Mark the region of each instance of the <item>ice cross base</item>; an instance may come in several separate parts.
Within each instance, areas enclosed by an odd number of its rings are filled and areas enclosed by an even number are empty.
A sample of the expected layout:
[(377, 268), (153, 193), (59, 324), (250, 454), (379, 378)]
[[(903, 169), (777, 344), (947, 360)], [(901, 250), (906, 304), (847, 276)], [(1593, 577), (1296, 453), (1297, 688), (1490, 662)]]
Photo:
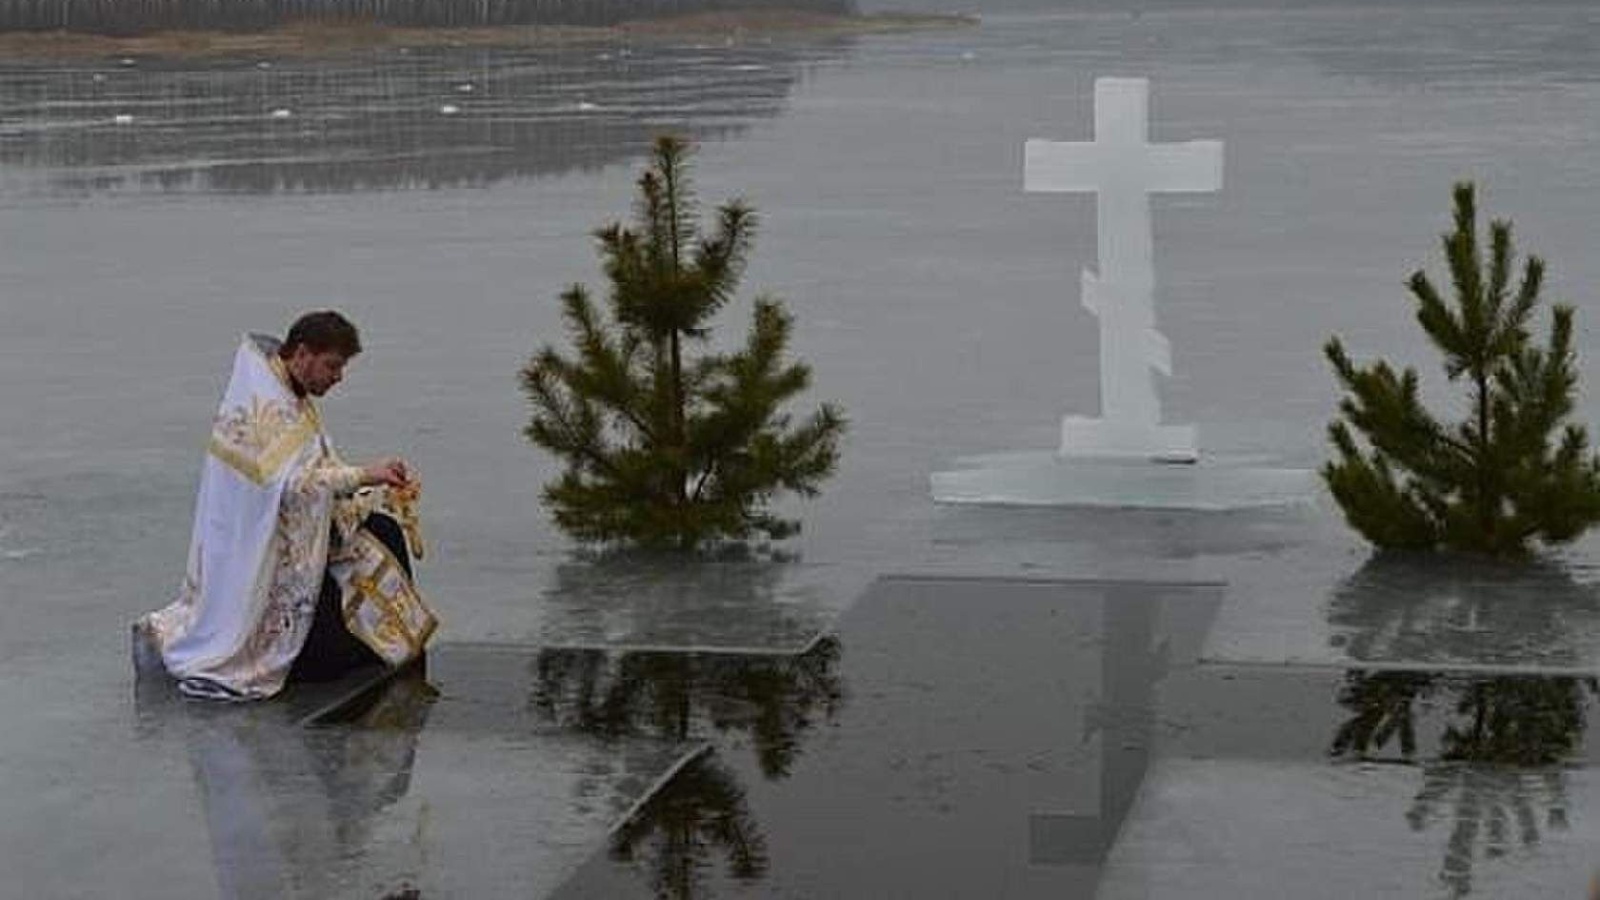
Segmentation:
[(1246, 456), (1201, 459), (1192, 465), (1153, 465), (1144, 459), (1066, 458), (1047, 450), (988, 455), (957, 460), (958, 468), (930, 475), (931, 496), (938, 503), (966, 505), (1044, 506), (1201, 511), (1217, 512), (1303, 505), (1314, 501), (1319, 487), (1314, 470), (1262, 467), (1260, 457)]
[(1067, 416), (1062, 420), (1059, 456), (1063, 457), (1130, 458), (1166, 463), (1194, 463), (1198, 461), (1198, 446), (1195, 427), (1188, 425), (1161, 425), (1073, 416)]

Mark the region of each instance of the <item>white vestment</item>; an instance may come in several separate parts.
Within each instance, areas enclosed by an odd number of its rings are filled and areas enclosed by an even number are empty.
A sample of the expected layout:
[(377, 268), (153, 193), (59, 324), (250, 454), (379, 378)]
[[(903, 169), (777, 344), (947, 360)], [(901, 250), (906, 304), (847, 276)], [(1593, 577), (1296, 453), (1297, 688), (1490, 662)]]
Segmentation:
[[(341, 590), (344, 620), (351, 633), (392, 666), (418, 656), (438, 623), (396, 560), (375, 536), (358, 528), (366, 513), (379, 507), (379, 498), (369, 491), (355, 497), (362, 470), (342, 463), (328, 439), (313, 400), (294, 394), (273, 338), (250, 334), (236, 353), (232, 376), (215, 419), (201, 478), (186, 573), (177, 600), (138, 622), (184, 694), (242, 701), (278, 694), (309, 633), (325, 571), (333, 575)], [(341, 549), (330, 559), (330, 528), (339, 529)]]

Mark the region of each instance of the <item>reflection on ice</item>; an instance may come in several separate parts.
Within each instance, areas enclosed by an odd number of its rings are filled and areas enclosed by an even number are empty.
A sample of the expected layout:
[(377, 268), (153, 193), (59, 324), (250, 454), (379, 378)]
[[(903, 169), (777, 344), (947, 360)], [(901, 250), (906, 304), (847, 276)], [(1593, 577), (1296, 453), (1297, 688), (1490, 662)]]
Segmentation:
[(1371, 759), (1393, 743), (1407, 762), (1423, 756), (1422, 783), (1404, 816), (1412, 831), (1424, 833), (1437, 823), (1448, 822), (1449, 835), (1437, 877), (1455, 898), (1470, 894), (1475, 859), (1502, 857), (1517, 850), (1532, 851), (1546, 832), (1568, 830), (1567, 776), (1558, 764), (1570, 762), (1581, 745), (1589, 708), (1600, 688), (1594, 678), (1517, 676), (1470, 676), (1424, 672), (1372, 672), (1348, 671), (1338, 701), (1352, 713), (1334, 735), (1331, 753)]
[[(546, 649), (538, 657), (538, 684), (532, 704), (544, 718), (608, 740), (645, 735), (679, 741), (715, 735), (719, 743), (752, 744), (756, 768), (764, 780), (786, 779), (800, 756), (806, 735), (824, 723), (832, 724), (846, 697), (837, 671), (842, 646), (835, 637), (824, 637), (795, 658), (771, 653), (608, 652), (579, 649)], [(709, 870), (720, 859), (728, 877), (740, 883), (760, 880), (768, 867), (765, 836), (741, 785), (748, 765), (731, 765), (706, 745), (673, 771), (614, 826), (606, 855), (619, 879), (636, 870), (656, 897), (700, 897)], [(615, 895), (605, 890), (594, 894), (582, 877), (568, 886), (574, 895)]]
[(648, 867), (650, 886), (657, 897), (687, 898), (704, 895), (697, 889), (705, 880), (701, 873), (714, 863), (714, 854), (723, 858), (728, 876), (741, 883), (759, 880), (770, 866), (766, 843), (736, 776), (710, 753), (697, 756), (614, 833), (609, 850), (613, 860), (626, 865), (643, 859)]
[(799, 650), (811, 642), (826, 623), (826, 606), (807, 589), (790, 584), (796, 574), (794, 562), (747, 554), (715, 559), (688, 559), (662, 554), (621, 552), (596, 556), (576, 556), (557, 568), (555, 584), (542, 597), (550, 611), (549, 638), (567, 644), (584, 643), (637, 647), (656, 646), (689, 649), (700, 647)]
[(802, 654), (683, 653), (664, 651), (613, 653), (596, 649), (547, 648), (539, 653), (533, 706), (546, 719), (577, 731), (610, 739), (632, 736), (647, 736), (679, 741), (715, 733), (733, 732), (749, 736), (763, 775), (774, 778), (785, 776), (799, 753), (804, 733), (836, 717), (844, 696), (837, 669), (842, 647), (835, 637), (822, 637)]
[(1558, 769), (1536, 772), (1443, 763), (1424, 767), (1423, 785), (1404, 816), (1413, 831), (1425, 832), (1437, 822), (1448, 821), (1450, 830), (1443, 860), (1436, 876), (1454, 898), (1472, 893), (1474, 859), (1498, 859), (1518, 852), (1533, 853), (1544, 834), (1569, 830), (1566, 774)]
[[(755, 725), (749, 730), (701, 731), (712, 747), (688, 763), (616, 830), (608, 850), (591, 858), (557, 897), (882, 896), (989, 896), (1000, 883), (1014, 896), (1087, 896), (1095, 871), (1134, 800), (1155, 752), (1156, 702), (1170, 671), (1190, 665), (1203, 626), (1215, 609), (1219, 591), (1207, 586), (964, 579), (882, 578), (839, 622), (839, 646), (815, 662), (828, 665), (793, 688), (760, 667), (735, 690), (698, 688), (707, 716), (743, 712)], [(807, 716), (807, 704), (827, 712), (829, 727), (808, 730), (802, 754), (766, 754), (768, 724)], [(687, 705), (670, 699), (681, 676), (670, 675), (664, 659), (653, 660), (668, 677), (651, 688), (661, 700), (638, 704), (626, 720), (665, 730)], [(611, 691), (583, 689), (583, 678), (563, 680), (568, 707), (603, 714)], [(716, 685), (715, 669), (682, 657), (674, 662), (687, 685)], [(592, 660), (562, 653), (563, 666)], [(625, 668), (613, 662), (613, 685)], [(835, 676), (831, 654), (842, 648)], [(781, 706), (763, 698), (793, 697)]]
[(54, 63), (0, 63), (0, 165), (40, 170), (49, 189), (91, 191), (133, 188), (243, 192), (328, 191), (485, 185), (505, 179), (551, 175), (612, 164), (642, 152), (656, 132), (670, 129), (695, 139), (718, 139), (780, 112), (803, 67), (838, 52), (836, 47), (728, 47), (701, 54), (665, 46), (640, 48), (624, 57), (597, 59), (589, 50), (552, 47), (535, 50), (419, 51), (330, 60), (278, 60), (265, 68), (241, 61), (148, 62), (135, 68)]
[(1441, 763), (1435, 766), (1338, 766), (1231, 759), (1169, 761), (1149, 777), (1096, 893), (1098, 900), (1162, 900), (1198, 897), (1291, 897), (1327, 900), (1354, 898), (1579, 898), (1594, 869), (1592, 830), (1577, 817), (1600, 797), (1590, 773), (1580, 770), (1518, 770), (1464, 763)]
[[(684, 742), (652, 730), (596, 736), (532, 708), (540, 685), (533, 649), (446, 643), (431, 648), (426, 675), (417, 668), (328, 712), (331, 699), (348, 696), (341, 686), (289, 691), (269, 703), (241, 706), (198, 705), (182, 700), (165, 679), (136, 680), (139, 733), (151, 743), (188, 752), (223, 897), (371, 898), (409, 896), (542, 896), (608, 835), (607, 829), (688, 749)], [(796, 729), (795, 717), (777, 713), (769, 720)]]
[[(377, 4), (362, 0), (265, 0), (248, 4), (223, 4), (169, 0), (162, 2), (92, 2), (52, 5), (20, 0), (0, 0), (0, 30), (25, 32), (58, 29), (96, 34), (133, 35), (190, 30), (251, 31), (313, 22), (372, 24), (418, 28), (474, 28), (516, 26), (605, 26), (632, 19), (646, 19), (720, 8), (721, 4), (680, 0), (632, 0), (628, 4), (589, 0), (500, 0), (494, 3), (451, 4), (425, 0), (398, 0)], [(743, 0), (743, 8), (784, 7), (839, 14), (850, 9), (846, 0), (784, 0), (778, 3)]]
[(352, 712), (348, 727), (311, 729), (294, 726), (276, 707), (182, 703), (180, 720), (203, 805), (220, 894), (223, 898), (350, 897), (353, 880), (367, 897), (402, 891), (419, 880), (425, 859), (422, 847), (387, 828), (384, 819), (410, 788), (418, 738), (437, 695), (418, 666), (410, 669), (384, 684)]
[(1573, 675), (1600, 672), (1600, 586), (1579, 582), (1556, 562), (1505, 566), (1462, 559), (1378, 555), (1338, 586), (1328, 604), (1331, 646), (1351, 661), (1419, 668), (1449, 665), (1565, 671)]
[[(1330, 753), (1368, 759), (1376, 757), (1392, 744), (1406, 761), (1418, 757), (1525, 766), (1549, 765), (1570, 760), (1583, 741), (1587, 708), (1600, 688), (1594, 678), (1452, 674), (1429, 672), (1351, 670), (1346, 673), (1337, 702), (1352, 713), (1334, 735)], [(1432, 714), (1425, 723), (1419, 723), (1419, 710)]]

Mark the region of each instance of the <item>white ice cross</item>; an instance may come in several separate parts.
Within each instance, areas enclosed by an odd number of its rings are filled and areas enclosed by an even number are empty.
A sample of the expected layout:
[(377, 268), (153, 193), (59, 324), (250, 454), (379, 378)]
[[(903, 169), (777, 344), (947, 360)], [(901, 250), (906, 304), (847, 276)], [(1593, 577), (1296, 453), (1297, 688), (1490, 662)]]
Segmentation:
[[(1164, 456), (1190, 454), (1161, 433), (1159, 401), (1150, 369), (1171, 375), (1170, 347), (1155, 327), (1153, 301), (1154, 271), (1148, 194), (1160, 192), (1211, 192), (1222, 188), (1223, 146), (1220, 140), (1151, 145), (1148, 139), (1148, 81), (1144, 79), (1099, 78), (1094, 85), (1094, 142), (1061, 142), (1033, 139), (1025, 143), (1024, 190), (1028, 192), (1089, 192), (1097, 195), (1097, 271), (1082, 272), (1082, 302), (1100, 322), (1101, 415), (1111, 437), (1092, 437), (1086, 442), (1114, 454)], [(1075, 452), (1068, 445), (1072, 422), (1064, 423), (1062, 453)]]

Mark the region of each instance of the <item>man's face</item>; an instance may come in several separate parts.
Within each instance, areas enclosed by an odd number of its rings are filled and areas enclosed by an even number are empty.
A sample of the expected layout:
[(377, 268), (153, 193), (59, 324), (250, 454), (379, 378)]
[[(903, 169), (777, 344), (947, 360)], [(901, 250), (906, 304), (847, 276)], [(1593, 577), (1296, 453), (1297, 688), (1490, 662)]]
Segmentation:
[(343, 379), (348, 357), (335, 350), (314, 351), (304, 345), (297, 345), (287, 362), (287, 368), (309, 395), (316, 397), (322, 397)]

